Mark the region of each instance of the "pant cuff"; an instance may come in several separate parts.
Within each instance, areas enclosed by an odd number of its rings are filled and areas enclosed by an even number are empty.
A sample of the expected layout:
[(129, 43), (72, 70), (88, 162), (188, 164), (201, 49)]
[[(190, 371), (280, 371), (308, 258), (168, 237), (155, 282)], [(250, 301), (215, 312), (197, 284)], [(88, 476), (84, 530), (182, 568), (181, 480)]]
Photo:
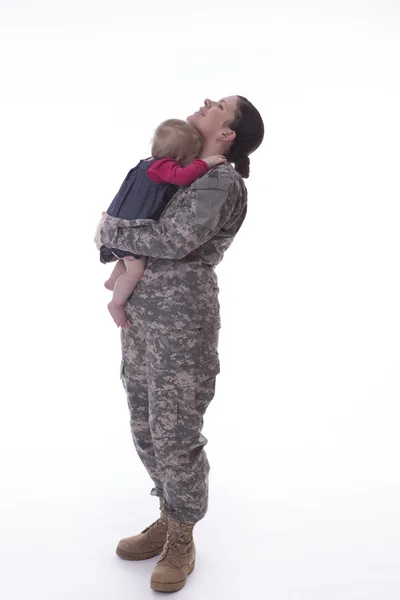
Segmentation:
[(163, 496), (163, 490), (155, 487), (151, 489), (150, 494), (151, 496), (160, 497), (162, 498)]

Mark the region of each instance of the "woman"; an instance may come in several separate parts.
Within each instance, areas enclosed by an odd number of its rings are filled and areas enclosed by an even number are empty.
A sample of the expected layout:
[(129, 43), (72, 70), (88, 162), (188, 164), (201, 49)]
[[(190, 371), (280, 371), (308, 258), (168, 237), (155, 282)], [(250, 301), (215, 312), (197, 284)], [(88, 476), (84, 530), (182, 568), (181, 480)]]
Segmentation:
[(102, 244), (148, 257), (147, 269), (126, 307), (132, 327), (122, 330), (122, 355), (121, 378), (127, 394), (134, 445), (155, 486), (151, 493), (160, 497), (161, 517), (140, 534), (120, 541), (116, 550), (121, 559), (140, 560), (162, 554), (151, 577), (151, 588), (158, 591), (173, 592), (182, 588), (195, 565), (195, 549), (192, 532), (195, 525), (207, 512), (209, 465), (204, 448), (207, 441), (201, 433), (204, 414), (214, 395), (216, 377), (219, 372), (218, 335), (220, 324), (217, 277), (214, 268), (220, 262), (242, 224), (246, 214), (247, 192), (242, 178), (249, 175), (249, 156), (262, 143), (265, 129), (260, 114), (248, 100), (239, 96), (229, 96), (217, 102), (206, 99), (203, 106), (187, 120), (203, 135), (204, 143), (200, 157), (223, 154), (229, 163), (214, 168), (188, 188), (181, 188), (173, 197), (158, 221), (143, 219), (128, 221), (106, 216), (102, 220), (100, 235)]

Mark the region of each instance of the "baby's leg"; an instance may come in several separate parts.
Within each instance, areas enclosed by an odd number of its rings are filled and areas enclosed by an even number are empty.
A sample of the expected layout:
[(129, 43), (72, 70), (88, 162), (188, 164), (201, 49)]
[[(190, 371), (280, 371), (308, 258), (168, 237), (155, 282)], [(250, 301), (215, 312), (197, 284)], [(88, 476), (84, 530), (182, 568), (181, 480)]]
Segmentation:
[(124, 261), (121, 259), (116, 262), (116, 263), (114, 268), (109, 278), (104, 284), (104, 285), (108, 290), (113, 291), (116, 280), (126, 271)]
[(124, 260), (126, 271), (120, 275), (115, 283), (112, 301), (108, 304), (108, 308), (117, 326), (128, 327), (132, 324), (127, 317), (124, 306), (126, 302), (133, 292), (137, 284), (142, 276), (146, 266), (147, 259), (143, 257), (137, 260), (128, 255)]

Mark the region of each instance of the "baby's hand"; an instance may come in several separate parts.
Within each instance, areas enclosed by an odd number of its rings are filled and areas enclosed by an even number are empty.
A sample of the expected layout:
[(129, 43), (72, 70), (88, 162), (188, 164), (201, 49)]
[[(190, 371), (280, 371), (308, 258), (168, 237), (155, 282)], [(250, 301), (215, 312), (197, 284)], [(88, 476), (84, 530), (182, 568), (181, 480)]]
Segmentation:
[(218, 165), (226, 163), (227, 161), (226, 157), (222, 155), (214, 155), (204, 159), (209, 169)]

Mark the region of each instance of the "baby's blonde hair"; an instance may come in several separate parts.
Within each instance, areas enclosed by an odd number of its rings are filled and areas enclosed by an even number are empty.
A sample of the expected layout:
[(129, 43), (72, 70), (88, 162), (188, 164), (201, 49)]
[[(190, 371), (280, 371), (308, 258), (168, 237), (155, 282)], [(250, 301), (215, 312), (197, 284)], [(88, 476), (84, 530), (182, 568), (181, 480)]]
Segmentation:
[(159, 125), (156, 130), (152, 142), (152, 157), (156, 159), (169, 158), (175, 159), (179, 162), (190, 157), (197, 157), (200, 152), (202, 144), (202, 138), (199, 132), (191, 125), (185, 121), (177, 119), (168, 119)]

